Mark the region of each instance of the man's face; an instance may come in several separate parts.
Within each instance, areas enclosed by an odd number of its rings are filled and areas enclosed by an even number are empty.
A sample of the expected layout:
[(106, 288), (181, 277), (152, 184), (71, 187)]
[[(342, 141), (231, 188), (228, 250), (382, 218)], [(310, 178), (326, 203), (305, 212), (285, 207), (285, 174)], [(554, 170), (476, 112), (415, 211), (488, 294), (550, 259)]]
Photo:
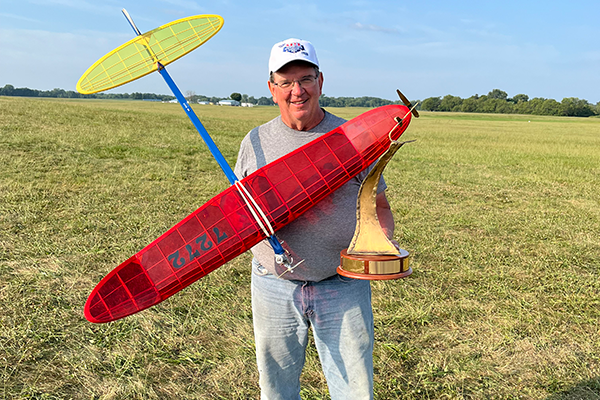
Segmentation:
[[(323, 75), (319, 74), (315, 83), (311, 85), (303, 85), (298, 82), (307, 77), (316, 77), (316, 70), (311, 66), (307, 64), (298, 64), (290, 63), (278, 71), (273, 74), (274, 84), (269, 81), (269, 88), (273, 97), (273, 101), (278, 104), (283, 122), (290, 127), (297, 130), (308, 130), (314, 128), (322, 119), (324, 115), (318, 101), (321, 94), (323, 82)], [(285, 82), (294, 82), (291, 90), (285, 90), (276, 85)]]

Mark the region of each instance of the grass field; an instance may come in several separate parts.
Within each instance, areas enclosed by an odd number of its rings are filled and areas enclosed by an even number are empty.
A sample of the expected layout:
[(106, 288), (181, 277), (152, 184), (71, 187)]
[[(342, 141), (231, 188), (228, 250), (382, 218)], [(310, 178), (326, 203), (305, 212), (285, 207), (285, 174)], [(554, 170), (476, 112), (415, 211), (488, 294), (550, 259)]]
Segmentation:
[[(94, 325), (85, 320), (81, 309), (90, 291), (105, 274), (229, 185), (179, 105), (139, 102), (8, 98), (0, 96), (0, 399), (258, 399), (249, 291), (250, 255), (243, 255), (154, 308), (110, 324)], [(418, 140), (400, 150), (386, 170), (389, 197), (397, 223), (396, 238), (412, 255), (413, 276), (403, 280), (373, 283), (375, 322), (375, 385), (376, 399), (600, 399), (600, 120), (535, 116), (428, 113), (413, 121), (404, 138)], [(235, 162), (239, 142), (249, 129), (278, 115), (277, 107), (238, 108), (195, 106), (195, 110), (231, 165)], [(310, 351), (303, 377), (303, 399), (328, 399), (316, 352)], [(330, 109), (339, 116), (351, 118), (365, 109)]]

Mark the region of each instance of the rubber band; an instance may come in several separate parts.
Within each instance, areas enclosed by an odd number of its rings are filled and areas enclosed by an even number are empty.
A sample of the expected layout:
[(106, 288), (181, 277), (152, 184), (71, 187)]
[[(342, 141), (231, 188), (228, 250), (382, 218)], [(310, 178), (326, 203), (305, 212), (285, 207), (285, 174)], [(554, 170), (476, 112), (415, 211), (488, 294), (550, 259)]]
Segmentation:
[[(274, 230), (263, 211), (247, 190), (239, 181), (235, 181), (234, 185), (237, 187), (240, 193), (246, 204), (250, 210), (255, 220), (259, 225), (267, 237), (274, 235)], [(260, 216), (257, 214), (257, 210)]]

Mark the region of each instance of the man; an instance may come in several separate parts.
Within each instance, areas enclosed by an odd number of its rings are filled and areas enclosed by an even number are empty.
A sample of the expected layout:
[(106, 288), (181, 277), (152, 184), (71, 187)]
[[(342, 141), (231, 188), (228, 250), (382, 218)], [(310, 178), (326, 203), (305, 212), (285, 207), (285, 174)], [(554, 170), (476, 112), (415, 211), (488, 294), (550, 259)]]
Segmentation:
[[(275, 262), (274, 253), (266, 240), (253, 248), (252, 301), (257, 361), (262, 399), (299, 399), (300, 387), (299, 379), (304, 363), (309, 327), (312, 327), (314, 339), (332, 399), (371, 399), (373, 395), (373, 316), (371, 306), (371, 290), (369, 281), (355, 280), (336, 275), (341, 250), (348, 247), (352, 238), (356, 222), (356, 201), (360, 184), (368, 172), (363, 172), (294, 221), (277, 232), (278, 238), (286, 243), (302, 262), (290, 272)], [(319, 107), (319, 98), (322, 92), (323, 78), (314, 48), (310, 42), (296, 39), (288, 39), (273, 46), (269, 61), (269, 89), (280, 111), (280, 116), (252, 130), (242, 141), (235, 169), (236, 175), (241, 178), (339, 126), (346, 122)], [(381, 224), (388, 237), (392, 238), (394, 227), (393, 217), (384, 193), (385, 185), (383, 181), (379, 185), (377, 199), (377, 213)]]

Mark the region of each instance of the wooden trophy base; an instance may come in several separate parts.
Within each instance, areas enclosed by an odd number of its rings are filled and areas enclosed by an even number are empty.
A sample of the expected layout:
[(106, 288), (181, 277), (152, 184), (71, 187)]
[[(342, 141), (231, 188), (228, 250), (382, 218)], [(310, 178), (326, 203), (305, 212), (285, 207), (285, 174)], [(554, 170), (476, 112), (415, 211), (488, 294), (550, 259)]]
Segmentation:
[(412, 270), (409, 266), (409, 254), (406, 250), (400, 249), (398, 256), (378, 255), (360, 255), (348, 254), (346, 249), (340, 252), (341, 264), (337, 269), (338, 274), (350, 278), (366, 280), (388, 280), (404, 278), (411, 274)]

